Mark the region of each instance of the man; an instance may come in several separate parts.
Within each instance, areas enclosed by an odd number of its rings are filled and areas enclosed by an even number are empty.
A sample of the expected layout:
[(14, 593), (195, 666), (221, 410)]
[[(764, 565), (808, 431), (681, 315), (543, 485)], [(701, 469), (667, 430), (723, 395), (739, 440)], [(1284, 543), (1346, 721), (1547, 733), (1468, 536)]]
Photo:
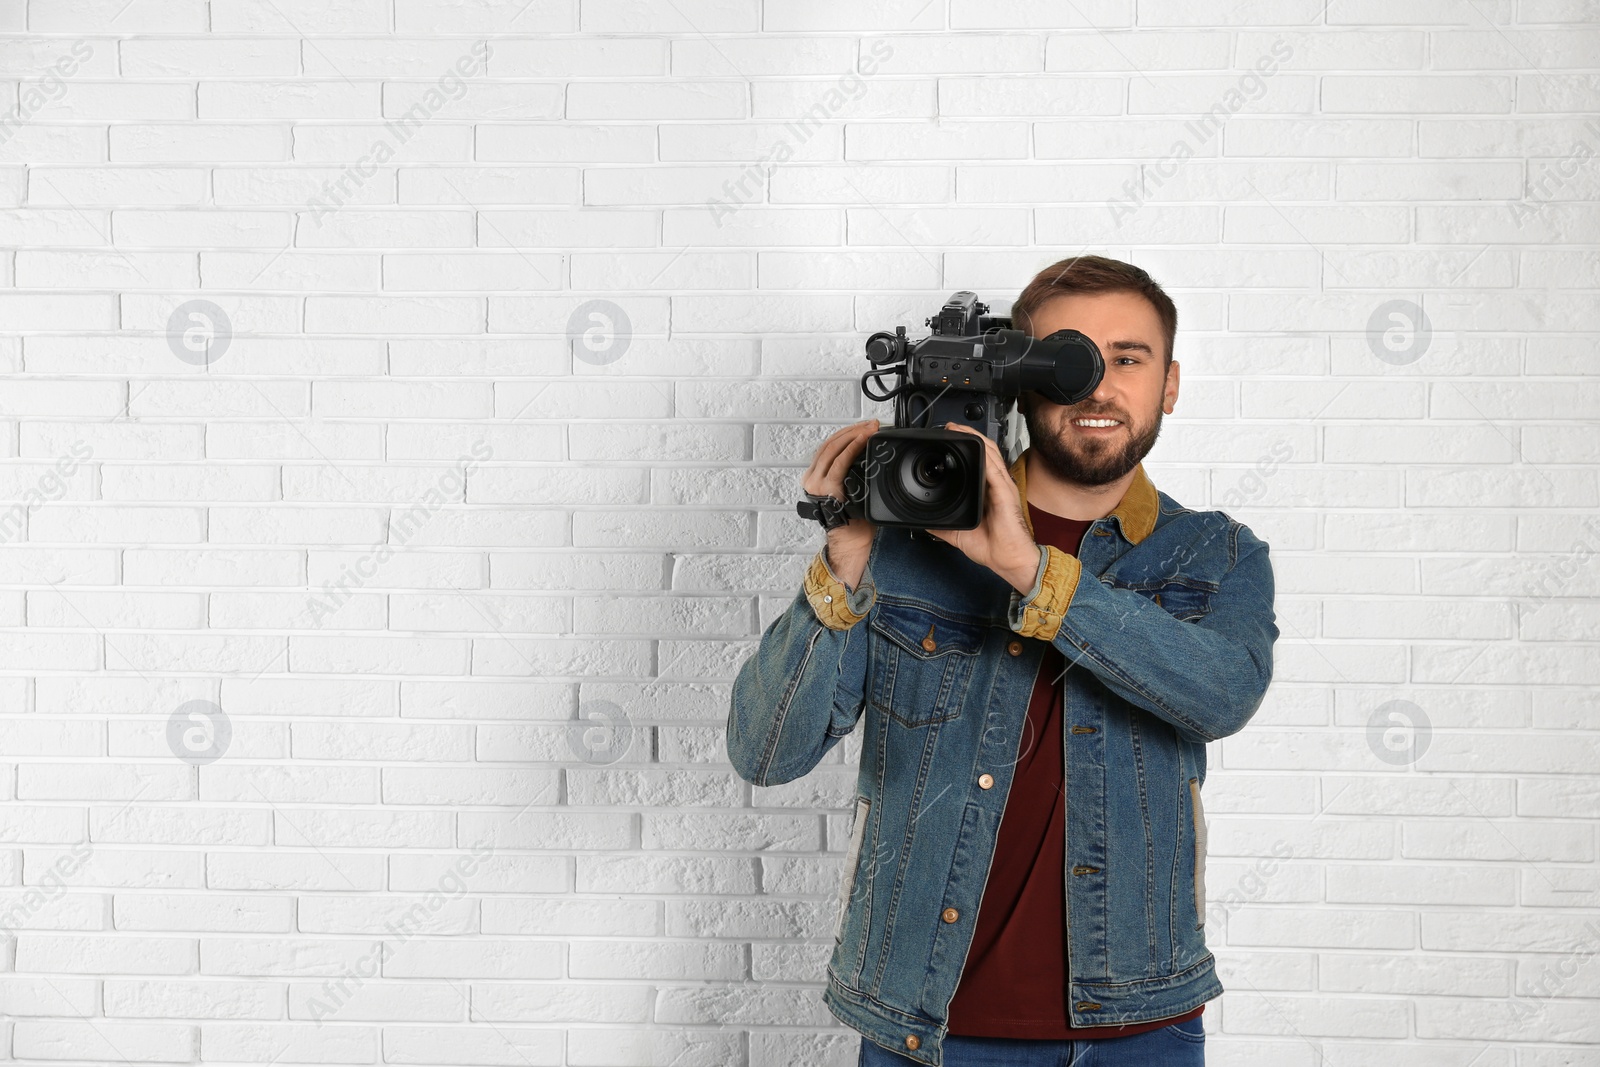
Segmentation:
[[(1208, 742), (1242, 730), (1264, 698), (1277, 636), (1268, 545), (1222, 511), (1190, 511), (1154, 487), (1141, 465), (1178, 397), (1174, 304), (1143, 269), (1094, 255), (1063, 261), (1039, 273), (1012, 306), (1014, 325), (1037, 338), (1070, 326), (1093, 338), (1105, 358), (1105, 377), (1091, 396), (1069, 408), (1030, 394), (1019, 401), (1031, 445), (1011, 467), (986, 437), (986, 513), (973, 531), (875, 529), (860, 519), (829, 530), (794, 602), (767, 630), (735, 680), (727, 731), (729, 760), (742, 778), (765, 787), (802, 777), (866, 715), (861, 763), (823, 1002), (863, 1036), (860, 1063), (959, 1066), (1074, 1063), (1090, 1047), (1095, 1067), (1176, 1067), (1203, 1063), (1202, 1008), (1222, 990), (1204, 940), (1205, 823), (1200, 795)], [(844, 497), (844, 475), (878, 425), (875, 420), (841, 429), (821, 445), (802, 480), (806, 492)]]

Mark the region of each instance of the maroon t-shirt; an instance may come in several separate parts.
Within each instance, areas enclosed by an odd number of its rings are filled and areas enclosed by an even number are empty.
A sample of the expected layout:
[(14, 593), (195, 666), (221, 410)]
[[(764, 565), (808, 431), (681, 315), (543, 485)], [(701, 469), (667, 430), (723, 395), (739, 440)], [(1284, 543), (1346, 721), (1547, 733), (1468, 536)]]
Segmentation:
[[(1068, 1040), (1128, 1036), (1201, 1015), (1203, 1005), (1184, 1015), (1152, 1022), (1075, 1029), (1068, 1023), (1064, 870), (1065, 801), (1063, 771), (1063, 725), (1061, 679), (1066, 659), (1053, 647), (1046, 650), (1033, 686), (1012, 784), (998, 832), (996, 848), (962, 977), (949, 1007), (948, 1033), (959, 1036)], [(1035, 539), (1076, 556), (1083, 536), (1093, 521), (1062, 518), (1028, 505)]]

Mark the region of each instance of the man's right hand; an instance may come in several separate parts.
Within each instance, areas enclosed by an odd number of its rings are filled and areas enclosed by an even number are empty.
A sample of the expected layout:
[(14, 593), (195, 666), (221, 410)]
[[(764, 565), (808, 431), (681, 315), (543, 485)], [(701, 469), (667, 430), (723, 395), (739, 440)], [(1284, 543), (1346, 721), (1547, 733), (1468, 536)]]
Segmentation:
[[(862, 452), (870, 437), (879, 429), (879, 419), (870, 419), (841, 429), (829, 436), (819, 447), (801, 480), (804, 492), (846, 499), (845, 474)], [(848, 523), (828, 530), (826, 552), (828, 563), (834, 574), (853, 591), (864, 572), (876, 526), (863, 518), (851, 518)]]

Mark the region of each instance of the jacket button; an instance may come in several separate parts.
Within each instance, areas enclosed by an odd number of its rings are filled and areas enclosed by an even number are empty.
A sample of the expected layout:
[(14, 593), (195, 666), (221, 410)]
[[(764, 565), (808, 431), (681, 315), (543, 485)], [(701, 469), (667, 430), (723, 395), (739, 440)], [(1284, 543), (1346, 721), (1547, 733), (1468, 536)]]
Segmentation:
[(947, 923), (953, 923), (957, 921), (959, 917), (959, 913), (957, 909), (953, 908), (945, 908), (942, 914), (943, 921)]
[(920, 1046), (920, 1039), (914, 1034), (905, 1036), (905, 1045), (910, 1050), (917, 1050)]
[(980, 787), (986, 790), (992, 787), (994, 780), (991, 774), (985, 773), (978, 778), (978, 783)]
[(1021, 654), (1023, 647), (1019, 641), (1011, 641), (1008, 646), (1008, 651), (1010, 655), (1017, 656)]
[(927, 652), (934, 652), (937, 646), (935, 640), (931, 636), (923, 638), (921, 645)]
[(823, 600), (824, 603), (832, 603), (833, 599), (832, 595), (824, 595)]

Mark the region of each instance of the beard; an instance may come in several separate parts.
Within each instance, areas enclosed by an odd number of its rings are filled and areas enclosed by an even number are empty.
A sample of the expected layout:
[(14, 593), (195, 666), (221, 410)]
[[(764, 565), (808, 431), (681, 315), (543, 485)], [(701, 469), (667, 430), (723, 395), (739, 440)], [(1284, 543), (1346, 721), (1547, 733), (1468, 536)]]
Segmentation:
[[(1052, 474), (1064, 481), (1087, 486), (1103, 485), (1117, 480), (1135, 468), (1152, 449), (1159, 435), (1163, 414), (1159, 405), (1151, 422), (1144, 426), (1136, 425), (1124, 412), (1083, 410), (1081, 406), (1066, 407), (1054, 406), (1052, 425), (1046, 425), (1044, 416), (1034, 411), (1033, 396), (1024, 396), (1018, 406), (1025, 420), (1031, 448)], [(1072, 418), (1117, 418), (1128, 432), (1104, 439), (1078, 437), (1070, 424)]]

